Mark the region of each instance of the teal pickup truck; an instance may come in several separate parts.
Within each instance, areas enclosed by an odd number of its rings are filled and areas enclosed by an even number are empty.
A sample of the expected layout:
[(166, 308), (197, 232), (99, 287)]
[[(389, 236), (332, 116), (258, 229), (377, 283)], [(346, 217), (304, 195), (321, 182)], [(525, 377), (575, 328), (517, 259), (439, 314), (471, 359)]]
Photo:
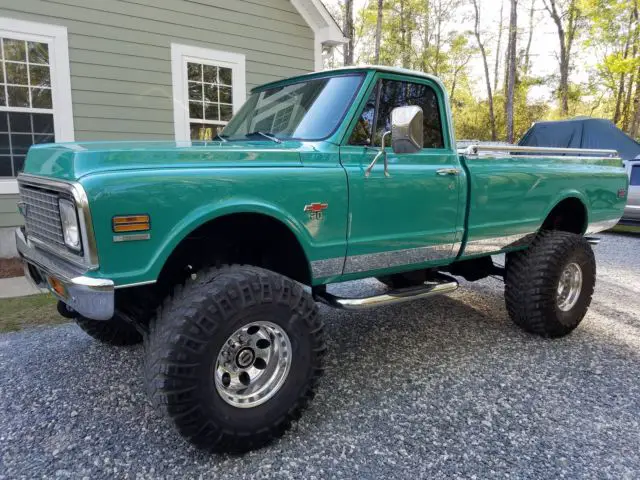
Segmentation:
[[(560, 337), (575, 329), (586, 313), (595, 287), (596, 269), (591, 235), (615, 225), (623, 213), (629, 180), (615, 151), (472, 145), (457, 151), (447, 93), (438, 79), (420, 72), (380, 67), (327, 70), (254, 88), (246, 103), (219, 134), (207, 142), (143, 142), (54, 144), (32, 147), (18, 181), (25, 224), (15, 235), (28, 277), (60, 299), (58, 309), (94, 338), (113, 345), (145, 342), (145, 381), (152, 403), (166, 413), (180, 433), (195, 445), (214, 451), (240, 451), (257, 448), (283, 433), (310, 401), (323, 370), (325, 343), (317, 302), (344, 309), (361, 309), (409, 301), (455, 290), (458, 276), (473, 281), (495, 274), (504, 278), (507, 311), (515, 323), (529, 332), (548, 337)], [(365, 298), (341, 298), (326, 291), (327, 284), (375, 276), (389, 288)], [(505, 267), (493, 264), (492, 255), (506, 253)]]

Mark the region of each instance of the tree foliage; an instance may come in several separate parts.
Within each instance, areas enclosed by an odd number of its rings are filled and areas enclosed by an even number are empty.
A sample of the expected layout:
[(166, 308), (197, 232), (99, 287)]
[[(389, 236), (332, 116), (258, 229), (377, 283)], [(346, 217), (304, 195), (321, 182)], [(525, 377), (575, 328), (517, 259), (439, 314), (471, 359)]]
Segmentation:
[[(353, 13), (353, 63), (358, 64), (383, 64), (419, 70), (439, 76), (449, 91), (458, 139), (508, 139), (509, 84), (513, 90), (513, 137), (517, 140), (535, 121), (567, 118), (584, 115), (611, 119), (622, 129), (637, 138), (640, 134), (640, 39), (639, 0), (368, 0), (364, 7)], [(550, 34), (543, 39), (555, 48), (555, 73), (544, 77), (537, 73), (531, 50), (542, 34), (538, 26), (545, 19)], [(576, 65), (582, 65), (586, 57), (593, 63), (586, 81), (575, 77)], [(331, 12), (345, 26), (345, 7), (351, 2), (340, 0), (340, 7)], [(511, 6), (517, 4), (518, 25), (514, 35), (510, 36)], [(338, 66), (345, 55), (327, 56), (326, 66)], [(500, 12), (500, 23), (483, 20), (489, 10)], [(553, 91), (552, 101), (534, 93), (542, 88)], [(512, 66), (508, 51), (516, 57)], [(482, 68), (471, 68), (474, 61)]]

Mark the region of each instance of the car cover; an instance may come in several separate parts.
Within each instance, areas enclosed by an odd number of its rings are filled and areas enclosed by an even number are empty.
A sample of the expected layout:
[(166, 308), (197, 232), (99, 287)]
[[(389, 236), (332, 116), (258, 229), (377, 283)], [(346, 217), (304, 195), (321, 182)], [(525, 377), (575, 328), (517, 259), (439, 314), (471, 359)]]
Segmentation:
[(518, 145), (523, 146), (577, 148), (612, 149), (617, 150), (622, 160), (629, 160), (640, 156), (640, 144), (620, 130), (610, 120), (591, 118), (577, 118), (573, 120), (536, 122), (523, 136)]

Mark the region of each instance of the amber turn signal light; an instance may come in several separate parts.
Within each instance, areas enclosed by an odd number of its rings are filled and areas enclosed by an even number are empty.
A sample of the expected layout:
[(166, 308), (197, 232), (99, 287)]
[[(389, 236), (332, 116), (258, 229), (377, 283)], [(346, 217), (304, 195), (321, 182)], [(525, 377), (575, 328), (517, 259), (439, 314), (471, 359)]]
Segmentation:
[(146, 231), (150, 230), (150, 219), (149, 215), (125, 215), (113, 217), (112, 224), (113, 228), (113, 232), (117, 233)]
[(63, 298), (67, 297), (66, 293), (66, 289), (64, 285), (61, 281), (56, 278), (50, 275), (47, 279), (50, 286), (53, 290), (59, 296)]

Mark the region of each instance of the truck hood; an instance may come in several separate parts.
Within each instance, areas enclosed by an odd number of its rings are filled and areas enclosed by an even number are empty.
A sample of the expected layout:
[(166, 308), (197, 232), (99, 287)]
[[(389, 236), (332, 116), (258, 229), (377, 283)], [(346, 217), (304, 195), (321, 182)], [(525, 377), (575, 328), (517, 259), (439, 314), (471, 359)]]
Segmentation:
[(306, 151), (315, 151), (314, 147), (298, 141), (286, 141), (281, 143), (256, 141), (228, 142), (98, 142), (64, 143), (36, 145), (30, 148), (25, 164), (24, 173), (72, 181), (94, 173), (118, 170), (158, 169), (169, 168), (262, 167), (272, 167), (301, 165), (300, 153)]

